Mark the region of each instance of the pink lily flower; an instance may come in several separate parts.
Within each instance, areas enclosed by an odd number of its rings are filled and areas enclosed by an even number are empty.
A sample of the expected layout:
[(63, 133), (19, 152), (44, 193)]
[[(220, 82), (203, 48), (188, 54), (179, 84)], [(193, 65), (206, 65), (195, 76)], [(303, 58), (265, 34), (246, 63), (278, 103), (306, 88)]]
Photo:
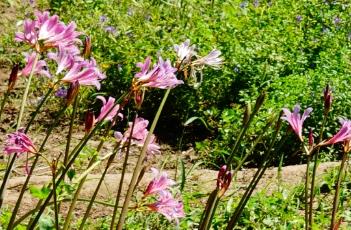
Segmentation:
[[(137, 140), (135, 141), (140, 141), (145, 139), (148, 133), (147, 127), (149, 123), (149, 121), (143, 118), (139, 117), (138, 116), (135, 120), (135, 122), (133, 130), (132, 139)], [(126, 142), (130, 136), (132, 126), (132, 122), (129, 122), (129, 127), (125, 132), (123, 136), (122, 133), (118, 132), (115, 132), (115, 137), (119, 140), (123, 142)]]
[(15, 41), (28, 43), (34, 46), (37, 42), (38, 36), (36, 29), (35, 30), (36, 25), (36, 21), (33, 21), (29, 19), (26, 19), (24, 22), (24, 32), (19, 32), (15, 33)]
[(175, 220), (178, 224), (178, 218), (181, 218), (185, 216), (183, 205), (181, 201), (178, 201), (173, 198), (170, 192), (169, 192), (165, 190), (159, 192), (159, 198), (155, 203), (147, 205), (151, 210), (159, 213), (163, 215), (170, 221)]
[(220, 67), (223, 63), (223, 59), (220, 57), (221, 53), (219, 50), (212, 50), (209, 54), (194, 61), (194, 62), (191, 64), (197, 68), (201, 68), (206, 65), (209, 66), (214, 69), (219, 69)]
[(304, 112), (301, 118), (300, 111), (300, 107), (299, 105), (295, 105), (293, 112), (292, 114), (288, 109), (284, 108), (283, 109), (284, 115), (280, 118), (287, 121), (290, 125), (293, 130), (300, 140), (303, 141), (302, 133), (303, 125), (303, 124), (307, 117), (308, 118), (310, 113), (312, 112), (312, 108), (307, 108)]
[(80, 85), (92, 85), (96, 87), (98, 89), (100, 89), (101, 85), (99, 81), (103, 79), (101, 73), (99, 72), (98, 71), (96, 67), (86, 67), (86, 64), (80, 63), (74, 63), (72, 67), (71, 68), (61, 80), (64, 82), (68, 82), (72, 83), (76, 81), (78, 81)]
[(139, 87), (147, 87), (163, 89), (173, 88), (180, 84), (183, 84), (183, 81), (177, 79), (175, 73), (177, 69), (172, 66), (169, 60), (165, 61), (160, 57), (158, 62), (150, 71), (151, 58), (147, 57), (144, 63), (137, 63), (137, 67), (141, 68), (141, 72), (135, 74), (134, 83), (134, 88), (139, 89)]
[[(76, 43), (80, 43), (78, 37), (81, 34), (75, 31), (76, 27), (75, 23), (73, 22), (66, 26), (63, 22), (60, 21), (57, 15), (50, 16), (48, 12), (36, 12), (36, 18), (34, 21), (26, 20), (24, 26), (24, 32), (18, 32), (15, 37), (16, 41), (20, 41), (25, 42), (31, 45), (37, 49), (37, 51), (42, 51), (48, 48), (54, 47), (65, 46), (70, 46)], [(39, 40), (41, 42), (39, 45)]]
[[(29, 76), (31, 71), (33, 67), (34, 61), (37, 55), (39, 55), (35, 52), (33, 52), (30, 54), (26, 53), (25, 55), (26, 63), (25, 67), (19, 72), (19, 75), (22, 76), (26, 77)], [(51, 78), (51, 74), (48, 72), (47, 67), (47, 63), (43, 60), (39, 60), (36, 65), (34, 69), (34, 74), (44, 75), (45, 76), (49, 78)]]
[(23, 153), (37, 153), (37, 150), (32, 141), (22, 130), (20, 130), (13, 133), (7, 135), (7, 139), (5, 145), (4, 152), (7, 154), (12, 154), (16, 153), (17, 157), (21, 155)]
[[(100, 96), (99, 96), (96, 98), (102, 101), (103, 105), (101, 108), (100, 114), (99, 115), (96, 119), (96, 122), (102, 121), (103, 117), (105, 121), (112, 121), (113, 119), (117, 114), (119, 110), (120, 106), (119, 104), (115, 105), (115, 98), (111, 97), (110, 96), (106, 102), (106, 99), (104, 97)], [(122, 118), (123, 118), (123, 116), (120, 112), (118, 115), (119, 116)]]
[(166, 172), (160, 172), (155, 168), (151, 168), (151, 170), (154, 176), (154, 179), (149, 183), (147, 188), (144, 193), (144, 197), (149, 195), (157, 193), (163, 190), (167, 189), (171, 186), (175, 185), (177, 183), (173, 180), (168, 178), (168, 176)]
[(188, 38), (187, 40), (179, 45), (174, 45), (174, 48), (177, 53), (178, 58), (179, 62), (183, 63), (187, 63), (192, 60), (191, 59), (191, 58), (196, 55), (195, 49), (195, 45), (190, 46), (190, 41)]
[(338, 132), (330, 139), (328, 141), (324, 141), (320, 144), (318, 145), (322, 146), (326, 145), (330, 145), (341, 142), (350, 141), (351, 139), (351, 121), (349, 120), (347, 120), (341, 119), (340, 122), (342, 126)]
[[(156, 142), (156, 136), (154, 135), (152, 135), (150, 142), (147, 147), (147, 154), (148, 156), (152, 155), (159, 154), (161, 153), (160, 148), (161, 148)], [(141, 148), (144, 144), (145, 140), (143, 140), (142, 144), (141, 141), (139, 145)]]
[(59, 49), (60, 50), (56, 53), (48, 53), (48, 58), (54, 60), (58, 64), (56, 72), (56, 76), (57, 75), (63, 71), (66, 70), (68, 70), (73, 67), (74, 64), (76, 59), (75, 56), (75, 51), (73, 50), (68, 50), (63, 47), (60, 46)]
[[(147, 127), (149, 123), (149, 121), (143, 118), (139, 117), (137, 117), (134, 125), (132, 137), (132, 144), (134, 144), (140, 147), (141, 147), (145, 144), (146, 138), (149, 132), (148, 133)], [(159, 154), (160, 152), (160, 147), (156, 142), (156, 138), (153, 134), (150, 141), (150, 142), (147, 147), (147, 154), (150, 155)], [(127, 142), (131, 132), (132, 122), (129, 122), (129, 127), (125, 132), (124, 134), (117, 132), (114, 133), (115, 138), (123, 143)]]

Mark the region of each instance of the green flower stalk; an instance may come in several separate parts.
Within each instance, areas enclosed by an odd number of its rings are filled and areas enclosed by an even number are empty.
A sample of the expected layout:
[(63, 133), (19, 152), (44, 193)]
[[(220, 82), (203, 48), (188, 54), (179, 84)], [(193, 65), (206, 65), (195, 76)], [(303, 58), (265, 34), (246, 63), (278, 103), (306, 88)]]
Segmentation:
[[(323, 139), (323, 135), (328, 116), (331, 109), (332, 101), (333, 98), (329, 83), (326, 87), (324, 90), (323, 94), (324, 104), (324, 108), (323, 119), (321, 128), (319, 136), (319, 144)], [(316, 174), (318, 166), (319, 160), (319, 147), (318, 147), (315, 154), (314, 155), (314, 163), (312, 175), (309, 205), (309, 225), (312, 226), (313, 224), (313, 205), (315, 190), (315, 184)], [(311, 145), (311, 140), (310, 142), (310, 147)]]
[[(70, 168), (71, 167), (81, 151), (90, 139), (96, 132), (96, 131), (100, 129), (103, 123), (104, 119), (108, 117), (118, 104), (117, 104), (119, 100), (107, 111), (105, 111), (104, 116), (97, 122), (93, 128), (91, 128), (89, 132), (87, 132), (83, 139), (80, 141), (72, 151), (70, 155), (72, 156), (69, 160), (66, 166), (61, 171), (61, 173), (59, 177), (56, 182), (56, 186), (59, 185), (64, 178)], [(39, 209), (37, 214), (28, 226), (28, 229), (34, 229), (39, 219), (49, 203), (53, 195), (53, 191), (51, 191)], [(130, 94), (131, 93), (127, 93), (123, 95), (122, 95), (120, 99), (129, 98)]]
[[(23, 185), (21, 189), (20, 194), (16, 202), (15, 207), (12, 212), (10, 220), (8, 225), (8, 229), (12, 229), (14, 227), (13, 225), (22, 200), (33, 172), (37, 163), (38, 163), (40, 155), (38, 154), (35, 156), (35, 157), (29, 172)], [(49, 128), (46, 133), (46, 135), (38, 151), (38, 152), (39, 153), (44, 150), (44, 148), (51, 134), (54, 129), (59, 123), (60, 119), (59, 119), (64, 113), (67, 108), (65, 105), (58, 113), (55, 120), (54, 121)]]
[(154, 119), (151, 126), (140, 154), (131, 179), (127, 193), (119, 219), (117, 226), (117, 230), (122, 230), (123, 228), (124, 223), (126, 219), (129, 205), (130, 202), (135, 188), (136, 188), (137, 184), (137, 180), (141, 171), (142, 167), (142, 164), (145, 158), (148, 146), (151, 140), (152, 136), (153, 133), (158, 121), (171, 89), (167, 89), (167, 90), (162, 100)]
[[(16, 132), (20, 129), (23, 116), (26, 103), (32, 78), (34, 74), (36, 66), (38, 62), (39, 56), (39, 54), (37, 54), (34, 59), (33, 61), (33, 65), (31, 66), (31, 70), (28, 78), (25, 90), (23, 96), (20, 108), (19, 116), (18, 117), (16, 127)], [(2, 184), (0, 188), (0, 209), (1, 209), (3, 202), (4, 198), (4, 194), (7, 184), (8, 180), (9, 180), (12, 169), (13, 168), (15, 163), (16, 155), (12, 155), (9, 159), (9, 161)]]
[(340, 188), (342, 180), (343, 179), (346, 167), (346, 163), (348, 159), (348, 152), (350, 152), (351, 151), (350, 140), (344, 142), (344, 149), (341, 163), (337, 179), (337, 182), (334, 196), (333, 203), (332, 215), (330, 227), (330, 230), (334, 230), (335, 228), (337, 215), (339, 203), (340, 192)]
[(120, 181), (116, 197), (114, 208), (111, 221), (110, 228), (111, 230), (114, 229), (115, 225), (115, 221), (118, 207), (122, 191), (125, 174), (129, 157), (131, 142), (134, 128), (137, 115), (138, 114), (135, 114), (132, 125), (130, 133), (128, 140), (126, 153), (124, 159), (121, 175)]

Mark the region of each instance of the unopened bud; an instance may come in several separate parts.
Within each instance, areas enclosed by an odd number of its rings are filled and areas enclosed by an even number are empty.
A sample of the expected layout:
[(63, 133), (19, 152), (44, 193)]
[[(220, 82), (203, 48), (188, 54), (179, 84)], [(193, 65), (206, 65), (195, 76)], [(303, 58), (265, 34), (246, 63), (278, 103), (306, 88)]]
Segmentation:
[(88, 134), (90, 132), (94, 125), (95, 121), (95, 117), (93, 112), (89, 110), (89, 111), (86, 112), (85, 119), (85, 133)]
[(331, 85), (327, 84), (326, 89), (325, 87), (323, 94), (324, 92), (324, 105), (325, 113), (328, 113), (330, 111), (332, 102), (332, 92), (330, 88), (330, 86)]
[(249, 121), (251, 114), (251, 104), (249, 103), (247, 103), (245, 107), (244, 117), (243, 119), (243, 123), (244, 125), (247, 124), (248, 120)]
[(84, 44), (83, 55), (85, 59), (89, 59), (91, 55), (91, 40), (89, 36), (86, 36), (84, 42)]
[(217, 186), (218, 192), (217, 196), (221, 198), (228, 189), (230, 185), (232, 178), (232, 173), (228, 170), (226, 165), (223, 165), (220, 169), (218, 174), (217, 181)]
[(344, 142), (343, 145), (344, 149), (344, 153), (347, 153), (351, 151), (351, 142), (350, 144), (351, 140), (348, 140)]
[(263, 91), (259, 96), (256, 101), (255, 107), (255, 111), (257, 111), (263, 104), (265, 100), (266, 95), (266, 91)]
[(146, 90), (136, 90), (134, 93), (134, 100), (137, 108), (140, 109), (144, 99), (145, 91)]
[(73, 101), (76, 97), (79, 91), (79, 83), (80, 82), (76, 81), (72, 83), (71, 83), (67, 92), (66, 101), (66, 105), (69, 106)]
[(11, 91), (14, 87), (17, 80), (19, 68), (19, 65), (17, 64), (15, 64), (12, 69), (10, 75), (8, 85), (8, 91)]

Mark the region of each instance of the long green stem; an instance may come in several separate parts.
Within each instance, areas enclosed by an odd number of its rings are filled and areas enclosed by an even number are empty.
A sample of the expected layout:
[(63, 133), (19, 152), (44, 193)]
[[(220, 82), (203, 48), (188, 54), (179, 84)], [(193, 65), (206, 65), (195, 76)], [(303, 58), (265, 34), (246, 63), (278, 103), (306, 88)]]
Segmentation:
[[(102, 122), (98, 122), (91, 132), (86, 135), (85, 136), (77, 145), (72, 151), (71, 155), (73, 156), (69, 159), (69, 161), (66, 167), (62, 169), (61, 175), (60, 176), (56, 183), (58, 185), (64, 178), (70, 167), (71, 167), (81, 151), (88, 141), (95, 133), (97, 130), (101, 128)], [(37, 214), (34, 218), (33, 220), (28, 227), (29, 230), (30, 230), (34, 229), (36, 224), (39, 220), (40, 217), (46, 208), (50, 200), (53, 195), (53, 192), (51, 191), (48, 196), (45, 200), (43, 204), (41, 206)], [(115, 108), (116, 104), (107, 113), (102, 119), (103, 121), (111, 111)], [(123, 99), (125, 95), (120, 98), (121, 99), (122, 98)]]
[(252, 113), (252, 114), (249, 115), (249, 118), (247, 122), (243, 124), (243, 126), (239, 134), (233, 147), (227, 162), (228, 167), (230, 167), (233, 159), (234, 159), (234, 155), (238, 148), (239, 148), (241, 141), (242, 140), (244, 136), (255, 116), (256, 115), (263, 104), (265, 97), (266, 93), (264, 92), (257, 98), (255, 107)]
[(214, 213), (217, 206), (219, 202), (218, 191), (217, 187), (210, 195), (206, 204), (206, 206), (203, 215), (201, 219), (200, 224), (198, 229), (201, 230), (205, 230), (209, 229), (211, 222), (213, 212)]
[(114, 159), (117, 153), (119, 148), (117, 146), (114, 151), (114, 154), (109, 157), (111, 158), (109, 158), (104, 171), (100, 179), (92, 197), (91, 196), (91, 200), (89, 203), (86, 211), (84, 215), (80, 225), (79, 230), (82, 230), (89, 215), (93, 204), (95, 200), (100, 188), (103, 181), (109, 168), (113, 162)]
[[(10, 175), (11, 170), (6, 170), (4, 175), (3, 182), (1, 185), (0, 191), (5, 191), (5, 186), (6, 188), (7, 183), (4, 182), (7, 181)], [(9, 162), (8, 167), (8, 168), (12, 168), (16, 159), (15, 155), (14, 157), (10, 158), (11, 161)], [(4, 200), (4, 196), (2, 194), (0, 197), (0, 207), (1, 209)]]
[(67, 163), (69, 158), (69, 153), (72, 136), (73, 129), (75, 117), (76, 117), (76, 113), (78, 105), (79, 100), (79, 96), (77, 95), (74, 100), (73, 109), (70, 121), (69, 128), (66, 145), (64, 157), (64, 165), (66, 166)]
[[(88, 172), (79, 180), (79, 182), (78, 186), (76, 190), (67, 214), (66, 216), (64, 225), (63, 230), (67, 230), (69, 228), (72, 215), (74, 210), (79, 196), (84, 183), (85, 183), (87, 176)], [(119, 116), (115, 116), (115, 117), (111, 123), (109, 125), (107, 129), (106, 129), (96, 150), (96, 155), (93, 156), (89, 162), (88, 165), (87, 172), (92, 167), (94, 163), (96, 163), (97, 158), (97, 154), (99, 153), (103, 146), (105, 142), (105, 138), (108, 134), (112, 128), (114, 123), (117, 121), (118, 117)], [(117, 111), (117, 115), (119, 112), (119, 111)], [(119, 110), (122, 108), (120, 106), (120, 108)]]
[(0, 123), (1, 121), (2, 113), (3, 113), (5, 105), (9, 97), (10, 92), (8, 91), (10, 90), (7, 90), (4, 95), (3, 99), (1, 103), (0, 112)]
[[(39, 159), (40, 154), (37, 154), (33, 162), (29, 172), (23, 185), (21, 189), (20, 194), (16, 202), (16, 204), (11, 216), (8, 227), (9, 230), (12, 229), (13, 225), (22, 200), (30, 179), (37, 163)], [(67, 107), (65, 106), (59, 111), (57, 116), (56, 117), (54, 122), (47, 131), (46, 135), (39, 149), (39, 152), (43, 151), (46, 144), (53, 130), (58, 124), (60, 119), (59, 119), (64, 113)]]
[[(21, 103), (19, 115), (17, 120), (16, 131), (20, 129), (24, 111), (27, 99), (30, 86), (32, 78), (33, 77), (35, 68), (37, 64), (39, 58), (39, 54), (37, 54), (34, 60), (32, 68), (29, 76), (28, 79)], [(3, 203), (4, 197), (4, 193), (6, 189), (7, 183), (10, 177), (11, 172), (15, 162), (16, 156), (16, 154), (14, 154), (10, 157), (8, 166), (5, 173), (6, 177), (3, 178), (3, 180), (2, 184), (0, 188), (0, 210), (1, 208)]]
[(160, 116), (169, 94), (171, 89), (167, 89), (167, 90), (163, 98), (156, 114), (149, 131), (144, 144), (133, 173), (132, 178), (130, 182), (126, 197), (124, 201), (123, 207), (121, 213), (117, 226), (117, 230), (122, 230), (125, 220), (127, 216), (128, 208), (135, 188), (137, 184), (137, 180), (141, 171), (142, 167), (142, 164), (145, 158), (147, 149), (152, 137), (152, 135), (157, 124), (158, 120)]
[(339, 204), (340, 188), (341, 183), (345, 169), (346, 163), (348, 156), (346, 152), (344, 152), (343, 155), (341, 163), (337, 180), (336, 188), (333, 202), (332, 217), (331, 219), (330, 230), (333, 230), (335, 225), (338, 209)]
[[(312, 228), (313, 222), (313, 205), (315, 190), (315, 183), (317, 170), (319, 162), (319, 155), (320, 149), (321, 148), (317, 147), (316, 152), (314, 156), (314, 163), (311, 181), (310, 195), (309, 206), (309, 224)], [(319, 144), (323, 139), (323, 135), (327, 119), (328, 115), (328, 113), (325, 113), (324, 115), (322, 124), (319, 137)]]
[(55, 179), (56, 177), (56, 164), (54, 161), (54, 165), (51, 167), (55, 167), (52, 170), (52, 176), (53, 190), (54, 196), (53, 194), (54, 206), (55, 223), (56, 230), (59, 230), (59, 211), (57, 199), (57, 195)]
[(34, 60), (32, 69), (31, 70), (30, 75), (29, 75), (27, 84), (24, 92), (22, 101), (18, 118), (16, 128), (17, 131), (21, 126), (22, 118), (23, 118), (24, 110), (26, 103), (28, 95), (31, 82), (32, 78), (33, 77), (35, 68), (37, 64), (39, 58), (39, 54), (36, 54), (36, 56)]
[(55, 85), (57, 85), (59, 81), (55, 83), (54, 86), (50, 87), (49, 89), (42, 100), (41, 100), (39, 104), (36, 108), (36, 109), (31, 115), (31, 117), (26, 127), (25, 132), (26, 134), (29, 131), (30, 127), (34, 121), (36, 117), (40, 110), (47, 100), (51, 95), (51, 94), (53, 91), (55, 87)]
[(233, 172), (234, 177), (235, 176), (245, 162), (248, 156), (250, 156), (253, 151), (255, 150), (256, 146), (262, 139), (264, 135), (272, 125), (273, 120), (267, 123), (267, 124), (263, 129), (262, 133), (256, 139), (252, 145), (250, 149), (244, 156), (240, 161), (236, 167)]
[(115, 204), (114, 208), (111, 222), (110, 226), (110, 230), (114, 229), (115, 221), (116, 216), (120, 198), (123, 186), (124, 178), (127, 167), (128, 160), (129, 156), (131, 143), (134, 127), (137, 115), (135, 115), (133, 121), (129, 138), (126, 152), (123, 164), (120, 181), (116, 197)]
[(236, 225), (246, 204), (251, 196), (258, 183), (264, 174), (270, 163), (274, 158), (274, 157), (279, 151), (285, 142), (286, 138), (286, 136), (280, 140), (280, 144), (277, 147), (274, 152), (274, 154), (270, 154), (277, 140), (279, 132), (281, 127), (281, 124), (280, 115), (277, 124), (276, 129), (271, 142), (268, 149), (265, 153), (264, 157), (263, 162), (259, 168), (256, 172), (249, 185), (241, 199), (235, 211), (228, 224), (226, 229), (233, 229)]
[(310, 229), (309, 222), (309, 201), (308, 203), (309, 195), (309, 186), (310, 180), (309, 169), (311, 157), (308, 152), (307, 154), (306, 152), (307, 156), (306, 169), (305, 188), (305, 229), (308, 230)]

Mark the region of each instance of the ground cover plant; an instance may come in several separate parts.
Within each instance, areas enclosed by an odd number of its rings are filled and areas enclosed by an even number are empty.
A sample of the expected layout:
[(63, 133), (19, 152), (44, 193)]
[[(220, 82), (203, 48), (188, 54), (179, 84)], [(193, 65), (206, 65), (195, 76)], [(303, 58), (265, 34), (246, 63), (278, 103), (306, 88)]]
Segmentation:
[[(186, 127), (199, 121), (201, 126), (192, 126), (192, 134), (211, 128), (211, 117), (191, 116), (198, 110), (200, 115), (206, 107), (201, 105), (218, 85), (206, 79), (219, 73), (226, 77), (244, 71), (243, 66), (238, 70), (230, 66), (234, 59), (229, 54), (229, 40), (204, 42), (182, 34), (188, 24), (182, 24), (182, 30), (175, 26), (178, 35), (159, 40), (169, 24), (160, 27), (156, 36), (144, 40), (134, 34), (119, 37), (120, 31), (112, 25), (114, 15), (101, 14), (107, 3), (103, 1), (87, 2), (82, 11), (93, 8), (91, 22), (81, 13), (74, 22), (64, 18), (74, 14), (74, 7), (82, 7), (84, 2), (53, 1), (48, 6), (52, 6), (52, 12), (36, 8), (33, 2), (26, 3), (32, 7), (19, 24), (16, 33), (12, 35), (18, 50), (25, 51), (22, 64), (15, 62), (8, 77), (1, 101), (0, 118), (7, 121), (0, 124), (6, 134), (3, 138), (3, 151), (0, 193), (0, 227), (6, 229), (150, 229), (264, 229), (269, 228), (292, 229), (335, 229), (348, 227), (349, 184), (347, 164), (351, 137), (351, 121), (343, 114), (347, 109), (338, 96), (341, 85), (332, 81), (314, 79), (310, 90), (317, 96), (310, 100), (307, 95), (289, 98), (289, 107), (282, 104), (271, 105), (276, 92), (271, 86), (279, 83), (279, 77), (287, 77), (279, 71), (263, 84), (259, 80), (242, 78), (245, 86), (240, 92), (243, 109), (236, 107), (218, 112), (233, 114), (222, 116), (227, 130), (222, 130), (228, 140), (218, 139), (213, 146), (204, 142), (199, 146), (213, 152), (213, 156), (206, 156), (206, 165), (217, 167), (215, 176), (204, 194), (192, 188), (189, 176), (202, 162), (186, 164), (183, 159), (178, 159), (169, 170), (166, 166), (168, 162), (159, 143), (165, 131), (154, 132), (164, 116), (164, 128), (171, 134), (176, 126), (167, 125), (177, 113), (181, 120), (185, 119), (181, 141)], [(281, 167), (290, 153), (296, 149), (299, 153), (296, 158), (306, 162), (301, 180), (305, 183), (292, 188), (282, 186)], [(150, 23), (160, 23), (164, 16), (151, 7), (166, 8), (165, 2), (132, 4), (132, 10), (125, 1), (119, 10), (126, 11), (128, 16), (133, 16), (135, 10), (141, 10), (136, 20), (144, 16), (143, 29)], [(233, 2), (215, 3), (207, 3), (212, 13), (227, 7), (243, 14), (257, 10), (276, 12), (272, 2), (241, 2), (238, 6)], [(340, 166), (331, 171), (321, 182), (317, 175), (319, 163), (324, 153), (341, 157)], [(257, 189), (268, 169), (278, 161), (280, 165), (276, 176), (278, 188), (273, 190)], [(7, 204), (9, 185), (17, 168), (20, 164), (25, 177), (18, 187), (18, 195), (12, 205)], [(99, 195), (110, 171), (120, 177), (112, 182), (118, 186), (103, 201)], [(241, 189), (235, 188), (239, 182), (238, 176), (244, 165), (252, 161), (257, 167)], [(134, 56), (113, 58), (125, 48), (116, 44), (132, 38)], [(31, 185), (36, 174), (43, 165), (49, 179), (37, 186)], [(310, 5), (323, 11), (349, 5), (325, 2), (321, 5), (317, 3)], [(92, 173), (98, 177), (89, 196), (82, 196)], [(57, 150), (48, 144), (56, 133), (64, 143), (63, 148)], [(9, 119), (7, 109), (13, 100), (20, 101), (16, 115)], [(106, 214), (94, 219), (93, 207), (97, 205), (107, 207)], [(170, 6), (186, 9), (194, 2), (181, 1)], [(25, 207), (28, 191), (35, 201), (30, 207)], [(35, 94), (41, 95), (32, 108), (28, 105)], [(343, 20), (341, 16), (333, 21), (337, 29)], [(297, 15), (295, 24), (301, 26), (303, 16)], [(85, 202), (81, 211), (75, 215), (79, 202)], [(349, 51), (345, 48), (340, 54), (344, 60)], [(186, 16), (179, 14), (180, 22), (186, 23)], [(183, 107), (170, 113), (169, 108), (177, 108), (183, 102)], [(114, 42), (110, 50), (104, 39)], [(343, 70), (346, 78), (348, 65), (343, 63)], [(134, 68), (127, 63), (120, 65), (119, 61), (133, 62)], [(213, 26), (222, 29), (218, 20)], [(120, 161), (120, 168), (111, 169)], [(288, 68), (288, 64), (280, 63), (282, 68)], [(91, 24), (95, 17), (100, 23)], [(198, 99), (199, 104), (187, 102)], [(55, 15), (66, 10), (68, 14)], [(229, 11), (222, 17), (231, 17)], [(306, 72), (307, 66), (298, 66)], [(153, 172), (151, 178), (146, 178), (149, 172)], [(258, 73), (262, 70), (257, 64)], [(144, 14), (150, 10), (150, 16)], [(318, 60), (323, 64), (327, 60)], [(306, 85), (303, 78), (301, 85)], [(17, 86), (24, 83), (23, 88)]]

